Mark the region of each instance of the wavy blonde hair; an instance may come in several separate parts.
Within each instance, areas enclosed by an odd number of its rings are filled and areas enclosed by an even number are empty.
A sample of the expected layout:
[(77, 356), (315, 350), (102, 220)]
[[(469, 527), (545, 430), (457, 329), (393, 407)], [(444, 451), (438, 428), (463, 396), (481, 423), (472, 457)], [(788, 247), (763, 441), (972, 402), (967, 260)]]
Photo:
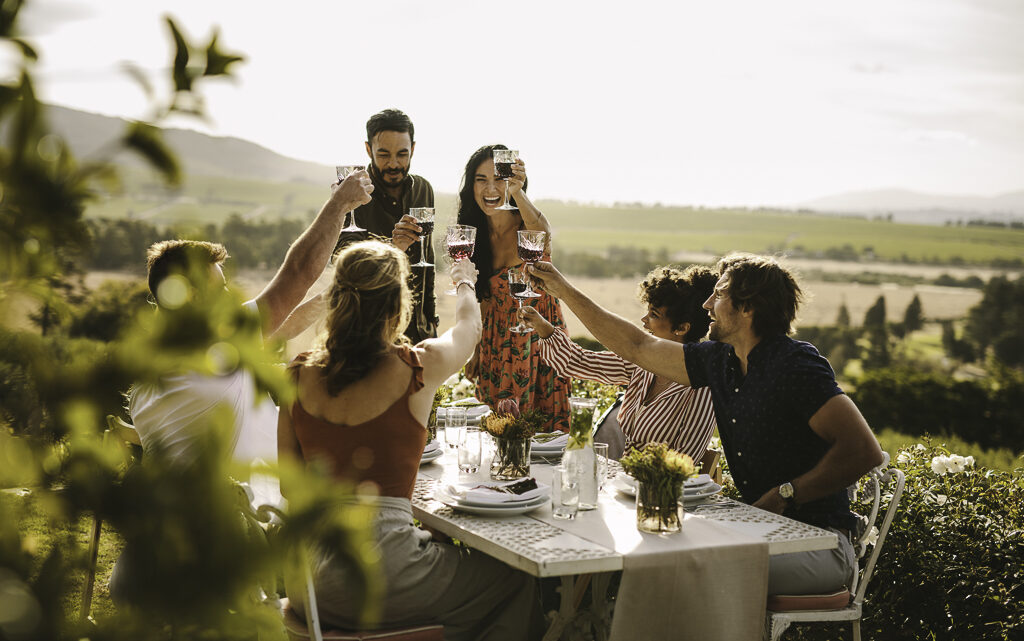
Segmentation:
[(355, 243), (346, 247), (336, 257), (334, 277), (328, 295), (325, 333), (321, 336), (320, 345), (310, 363), (323, 369), (328, 394), (335, 396), (347, 385), (360, 379), (375, 367), (391, 347), (409, 340), (402, 334), (411, 319), (412, 305), (408, 281), (411, 272), (407, 256), (392, 246), (378, 241), (369, 240)]

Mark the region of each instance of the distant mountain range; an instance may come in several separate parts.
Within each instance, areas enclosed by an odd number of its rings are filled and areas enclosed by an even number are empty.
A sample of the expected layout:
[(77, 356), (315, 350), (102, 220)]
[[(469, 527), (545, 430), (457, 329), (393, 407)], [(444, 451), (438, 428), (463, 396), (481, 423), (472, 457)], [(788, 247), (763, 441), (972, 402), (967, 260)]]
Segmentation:
[[(288, 158), (252, 142), (232, 137), (216, 137), (189, 130), (165, 129), (165, 140), (176, 153), (185, 173), (276, 182), (307, 182), (322, 185), (325, 176), (333, 175), (333, 167)], [(94, 114), (50, 104), (46, 112), (51, 128), (65, 139), (77, 157), (89, 157), (124, 133), (127, 120)], [(114, 159), (117, 163), (142, 167), (143, 162), (137, 154), (122, 153)]]
[[(948, 221), (980, 219), (1003, 222), (1024, 220), (1024, 190), (991, 197), (934, 195), (893, 188), (837, 194), (799, 203), (796, 207), (828, 214), (868, 216), (892, 216), (894, 221), (924, 224), (943, 224)], [(252, 142), (236, 138), (211, 136), (190, 130), (166, 129), (164, 138), (176, 153), (186, 173), (265, 181), (322, 184), (324, 176), (334, 173), (330, 166), (288, 158)], [(52, 128), (65, 138), (77, 157), (89, 157), (123, 133), (126, 123), (124, 119), (104, 116), (51, 105), (47, 113)], [(135, 166), (144, 164), (135, 154), (123, 154), (114, 159), (120, 163)]]
[(1024, 220), (1024, 190), (1006, 193), (991, 197), (942, 195), (920, 193), (901, 189), (891, 188), (878, 190), (851, 192), (816, 199), (802, 203), (799, 207), (825, 213), (856, 214), (872, 216), (892, 214), (894, 220), (905, 222), (941, 224), (947, 221), (981, 219), (1004, 222)]

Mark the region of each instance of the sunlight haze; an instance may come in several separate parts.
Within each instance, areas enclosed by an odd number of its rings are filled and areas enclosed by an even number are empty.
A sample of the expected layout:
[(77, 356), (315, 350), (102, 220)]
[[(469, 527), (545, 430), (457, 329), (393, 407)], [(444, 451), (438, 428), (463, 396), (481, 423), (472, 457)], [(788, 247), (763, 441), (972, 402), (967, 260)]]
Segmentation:
[(439, 192), (456, 192), (466, 158), (480, 145), (499, 141), (522, 151), (534, 196), (592, 202), (786, 206), (841, 192), (894, 187), (930, 193), (992, 195), (1024, 188), (1024, 4), (1018, 1), (916, 0), (905, 2), (533, 2), (261, 2), (113, 0), (35, 0), (20, 27), (41, 53), (38, 92), (43, 100), (87, 111), (139, 119), (147, 115), (145, 95), (119, 68), (122, 61), (133, 61), (154, 76), (171, 60), (171, 42), (161, 16), (169, 9), (193, 41), (205, 41), (216, 24), (222, 50), (246, 55), (235, 80), (205, 86), (211, 134), (248, 139), (287, 156), (332, 165), (364, 161), (364, 123), (371, 114), (387, 106), (405, 110), (415, 122), (417, 146), (412, 171), (428, 178)]

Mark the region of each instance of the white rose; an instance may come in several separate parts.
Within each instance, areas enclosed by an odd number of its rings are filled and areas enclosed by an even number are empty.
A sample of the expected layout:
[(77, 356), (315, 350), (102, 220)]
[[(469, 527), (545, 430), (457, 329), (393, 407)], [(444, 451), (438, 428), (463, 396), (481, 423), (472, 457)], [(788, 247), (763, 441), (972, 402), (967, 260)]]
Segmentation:
[(863, 542), (868, 545), (874, 546), (877, 542), (879, 531), (877, 527), (873, 526), (870, 531), (864, 537)]
[(946, 461), (944, 457), (933, 457), (931, 464), (931, 468), (934, 473), (941, 476), (946, 474), (949, 470)]
[(445, 380), (443, 384), (446, 386), (454, 386), (459, 383), (460, 379), (460, 375), (457, 371), (456, 373), (452, 374), (449, 378)]
[(962, 456), (953, 454), (947, 458), (947, 464), (952, 472), (957, 473), (963, 472), (966, 466), (966, 458)]
[(973, 467), (975, 463), (975, 460), (973, 456), (967, 456), (965, 460), (966, 465), (969, 467)]
[(904, 464), (908, 463), (911, 459), (910, 455), (905, 450), (897, 456), (896, 461), (897, 463)]
[(924, 445), (919, 443), (914, 447), (918, 450), (922, 451), (926, 449)]

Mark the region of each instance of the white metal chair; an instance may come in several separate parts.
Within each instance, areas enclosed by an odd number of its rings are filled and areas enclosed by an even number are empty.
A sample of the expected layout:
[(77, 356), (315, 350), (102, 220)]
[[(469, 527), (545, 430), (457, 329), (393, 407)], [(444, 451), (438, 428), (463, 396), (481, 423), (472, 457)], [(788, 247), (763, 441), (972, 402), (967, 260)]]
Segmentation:
[(866, 590), (904, 489), (904, 474), (900, 469), (887, 468), (890, 458), (885, 452), (884, 460), (882, 464), (868, 473), (865, 491), (872, 494), (872, 507), (866, 527), (854, 543), (859, 567), (864, 558), (868, 545), (867, 541), (873, 529), (880, 510), (883, 488), (892, 487), (892, 493), (870, 555), (854, 578), (852, 589), (829, 595), (771, 596), (768, 601), (765, 634), (765, 638), (778, 641), (793, 622), (852, 621), (854, 641), (861, 641), (860, 623)]

